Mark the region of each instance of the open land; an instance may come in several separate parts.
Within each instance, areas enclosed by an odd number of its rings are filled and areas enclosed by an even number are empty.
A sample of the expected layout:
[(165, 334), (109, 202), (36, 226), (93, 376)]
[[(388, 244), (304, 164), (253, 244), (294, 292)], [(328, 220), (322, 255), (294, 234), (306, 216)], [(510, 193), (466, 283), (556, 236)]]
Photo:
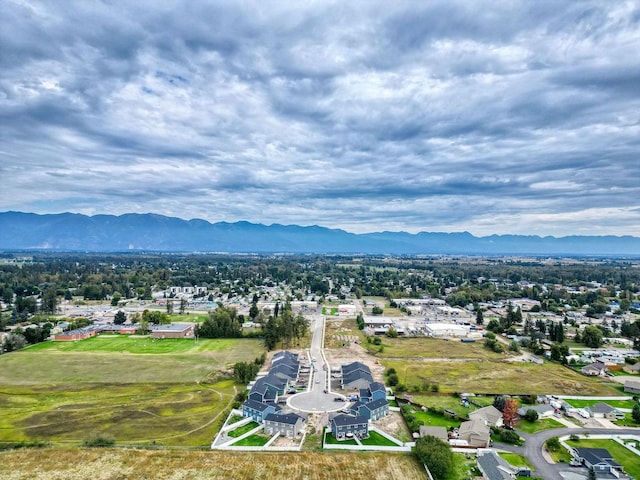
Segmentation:
[(111, 337), (102, 336), (76, 343), (48, 342), (0, 357), (0, 403), (3, 413), (0, 423), (0, 442), (45, 442), (78, 444), (99, 437), (110, 439), (119, 444), (182, 446), (207, 446), (217, 431), (236, 392), (232, 380), (221, 380), (221, 374), (228, 371), (234, 362), (254, 358), (262, 353), (263, 347), (257, 340), (199, 340), (197, 344), (192, 340), (153, 341), (147, 338)]
[(331, 479), (344, 478), (370, 480), (374, 471), (377, 478), (425, 479), (427, 474), (411, 454), (369, 453), (357, 455), (350, 453), (324, 453), (306, 452), (286, 454), (286, 461), (282, 461), (282, 453), (222, 452), (121, 449), (81, 449), (60, 447), (39, 449), (36, 456), (32, 450), (9, 451), (0, 453), (0, 462), (3, 466), (3, 477), (7, 480), (64, 480), (71, 478), (78, 480), (116, 480), (170, 478), (174, 480), (249, 479), (293, 478), (298, 479)]

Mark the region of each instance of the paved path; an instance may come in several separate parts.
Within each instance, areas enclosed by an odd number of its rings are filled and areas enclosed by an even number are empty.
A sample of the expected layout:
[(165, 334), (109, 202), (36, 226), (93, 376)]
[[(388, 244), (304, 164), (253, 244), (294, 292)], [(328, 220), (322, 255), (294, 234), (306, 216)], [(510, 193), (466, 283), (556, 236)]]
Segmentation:
[(330, 391), (330, 368), (325, 359), (323, 352), (323, 343), (325, 319), (323, 315), (315, 314), (311, 323), (311, 329), (313, 333), (310, 350), (310, 358), (313, 362), (313, 374), (311, 377), (309, 391), (294, 395), (287, 400), (287, 405), (293, 409), (309, 413), (317, 413), (337, 411), (344, 408), (345, 404), (341, 401), (336, 401), (337, 398), (344, 399), (343, 395), (335, 394)]
[(640, 428), (618, 428), (614, 429), (594, 428), (562, 428), (542, 431), (534, 434), (529, 434), (518, 432), (525, 440), (524, 446), (518, 447), (502, 444), (495, 444), (496, 448), (523, 454), (531, 463), (535, 469), (534, 475), (542, 478), (546, 480), (557, 480), (562, 478), (561, 473), (568, 472), (581, 472), (586, 474), (586, 469), (578, 469), (571, 467), (566, 464), (553, 464), (548, 461), (546, 457), (548, 455), (544, 450), (544, 443), (550, 438), (556, 436), (562, 436), (574, 434), (581, 435), (588, 434), (602, 434), (614, 436), (619, 435), (640, 435)]

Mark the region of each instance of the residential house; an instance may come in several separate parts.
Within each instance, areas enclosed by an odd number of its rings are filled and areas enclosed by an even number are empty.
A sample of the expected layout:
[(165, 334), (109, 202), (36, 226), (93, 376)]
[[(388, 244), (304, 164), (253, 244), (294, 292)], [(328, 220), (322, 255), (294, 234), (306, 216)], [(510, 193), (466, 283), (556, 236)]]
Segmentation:
[(356, 416), (343, 414), (334, 415), (330, 420), (330, 428), (331, 432), (336, 439), (341, 440), (354, 437), (363, 438), (367, 438), (369, 425), (367, 418), (359, 415)]
[(606, 365), (603, 362), (597, 361), (593, 363), (585, 366), (581, 368), (581, 373), (588, 376), (605, 376), (607, 369)]
[(624, 386), (624, 391), (625, 393), (629, 393), (640, 394), (640, 380), (636, 379), (626, 379)]
[(281, 408), (275, 404), (271, 403), (267, 403), (259, 402), (254, 400), (248, 399), (242, 405), (242, 413), (243, 417), (247, 417), (252, 418), (252, 420), (259, 423), (263, 423), (264, 419), (271, 413), (279, 412)]
[(446, 427), (440, 426), (427, 426), (421, 425), (419, 429), (419, 433), (420, 437), (432, 436), (441, 440), (448, 443), (448, 436)]
[(575, 448), (574, 453), (577, 460), (589, 469), (593, 468), (598, 478), (602, 473), (614, 475), (609, 478), (628, 478), (624, 471), (623, 467), (617, 462), (613, 458), (607, 449), (601, 448)]
[(491, 426), (495, 426), (499, 427), (503, 425), (503, 414), (496, 408), (492, 405), (475, 410), (469, 414), (470, 420), (481, 419), (486, 425)]
[(353, 362), (353, 363), (342, 366), (342, 389), (359, 390), (367, 388), (374, 382), (369, 367), (361, 362)]
[(538, 405), (526, 405), (518, 409), (517, 412), (520, 417), (524, 417), (528, 410), (533, 410), (538, 414), (538, 418), (547, 418), (553, 416), (555, 409), (554, 407), (548, 404), (540, 404)]
[(386, 387), (382, 383), (378, 382), (372, 382), (368, 387), (360, 390), (360, 400), (364, 402), (368, 402), (381, 399), (386, 399)]
[(630, 374), (640, 374), (640, 362), (638, 362), (632, 365), (628, 364), (627, 364), (623, 367), (623, 371)]
[(516, 472), (510, 465), (493, 450), (487, 449), (479, 449), (477, 453), (477, 464), (478, 468), (482, 474), (482, 478), (488, 480), (511, 480), (516, 479)]
[(283, 395), (286, 389), (287, 385), (287, 381), (275, 375), (269, 374), (263, 377), (258, 378), (255, 382), (252, 388), (252, 392), (255, 389), (261, 391), (266, 387), (274, 391), (279, 395)]
[(366, 417), (368, 420), (375, 421), (387, 415), (389, 411), (389, 406), (386, 398), (382, 399), (379, 399), (367, 402), (358, 401), (351, 406), (350, 409), (352, 415), (358, 415)]
[(615, 420), (616, 419), (624, 419), (625, 417), (623, 412), (603, 402), (600, 402), (586, 408), (587, 412), (589, 412), (590, 416), (594, 418), (602, 418)]
[(458, 432), (459, 439), (466, 441), (469, 446), (484, 448), (488, 446), (490, 442), (490, 429), (487, 425), (484, 420), (480, 418), (476, 418), (476, 419), (464, 422), (460, 426)]
[(285, 414), (269, 413), (264, 419), (264, 432), (270, 435), (278, 433), (289, 438), (295, 438), (299, 433), (305, 421), (303, 417), (293, 413)]

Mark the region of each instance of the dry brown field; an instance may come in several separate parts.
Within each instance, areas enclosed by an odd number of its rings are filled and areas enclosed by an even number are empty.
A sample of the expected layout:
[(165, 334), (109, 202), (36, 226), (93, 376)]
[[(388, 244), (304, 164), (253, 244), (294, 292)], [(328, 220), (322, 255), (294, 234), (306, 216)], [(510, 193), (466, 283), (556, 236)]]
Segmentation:
[(427, 478), (425, 472), (413, 456), (405, 454), (371, 453), (317, 453), (313, 452), (291, 453), (264, 453), (158, 450), (112, 449), (58, 448), (28, 449), (0, 452), (0, 463), (2, 467), (2, 478), (6, 480), (142, 480), (153, 479), (189, 480), (242, 479), (340, 479), (361, 480), (384, 479), (400, 479), (407, 480)]

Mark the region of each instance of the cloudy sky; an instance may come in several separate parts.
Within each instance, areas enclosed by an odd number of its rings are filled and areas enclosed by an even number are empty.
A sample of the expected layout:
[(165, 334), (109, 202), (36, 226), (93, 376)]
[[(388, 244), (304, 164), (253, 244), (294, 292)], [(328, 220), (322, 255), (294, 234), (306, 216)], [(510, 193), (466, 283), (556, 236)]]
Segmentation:
[(3, 0), (0, 6), (0, 209), (42, 213), (76, 212), (87, 214), (156, 213), (190, 219), (327, 226), (359, 233), (387, 230), (556, 235), (589, 234), (640, 235), (640, 4), (636, 1), (518, 0), (485, 2), (459, 1), (238, 1), (227, 2), (115, 0), (41, 1)]

